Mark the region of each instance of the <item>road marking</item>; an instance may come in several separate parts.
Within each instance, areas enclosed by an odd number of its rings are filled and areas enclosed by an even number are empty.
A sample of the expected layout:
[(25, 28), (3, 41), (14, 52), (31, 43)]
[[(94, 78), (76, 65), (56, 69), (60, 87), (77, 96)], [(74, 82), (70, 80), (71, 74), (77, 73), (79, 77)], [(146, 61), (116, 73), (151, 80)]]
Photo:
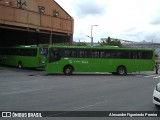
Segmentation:
[(4, 93), (0, 93), (3, 95), (16, 94), (29, 92), (38, 91), (42, 89), (34, 89), (36, 90), (32, 90), (20, 91), (14, 92)]
[(135, 75), (138, 76), (144, 76), (142, 75)]
[(81, 107), (71, 110), (65, 112), (61, 112), (56, 114), (53, 114), (46, 117), (49, 117), (58, 116), (69, 113), (69, 112), (74, 111), (81, 110), (87, 108), (88, 108), (101, 104), (108, 102), (107, 99), (106, 101), (98, 102), (97, 103), (88, 105)]
[(146, 77), (156, 77), (158, 75), (149, 75), (147, 76), (143, 76)]
[(82, 110), (83, 109), (93, 107), (97, 105), (102, 104), (108, 102), (107, 99), (106, 101), (98, 102), (97, 103), (88, 105), (81, 107), (71, 110), (72, 111)]
[(39, 89), (29, 90), (23, 91), (11, 92), (5, 93), (1, 93), (1, 95), (0, 96), (5, 95), (17, 94), (22, 93), (32, 92), (37, 91), (44, 90), (48, 90), (53, 89), (53, 85), (51, 88)]
[(160, 78), (160, 76), (156, 76), (158, 77), (152, 77), (155, 78)]
[(10, 82), (6, 82), (0, 83), (0, 85), (4, 85), (13, 84), (18, 84), (16, 83), (20, 84), (18, 83), (29, 82), (38, 81), (42, 81), (46, 79), (40, 79), (42, 80), (38, 79), (34, 79), (32, 80), (28, 80), (20, 81)]
[(151, 77), (156, 79), (159, 78), (160, 78), (160, 76), (158, 75), (135, 75), (138, 76), (142, 76), (147, 78), (151, 78)]
[(0, 85), (11, 84), (20, 83), (27, 82), (29, 81), (19, 81), (15, 82), (8, 82), (0, 83)]

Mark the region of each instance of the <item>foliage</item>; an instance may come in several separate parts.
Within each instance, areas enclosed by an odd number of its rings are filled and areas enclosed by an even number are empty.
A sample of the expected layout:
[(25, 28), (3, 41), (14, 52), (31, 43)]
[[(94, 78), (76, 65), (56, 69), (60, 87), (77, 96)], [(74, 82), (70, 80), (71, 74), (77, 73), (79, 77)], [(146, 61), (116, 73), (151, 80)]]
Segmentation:
[[(81, 41), (77, 42), (73, 42), (72, 45), (75, 46), (88, 46), (88, 44), (84, 42), (79, 42)], [(70, 43), (55, 43), (52, 45), (63, 46), (70, 46)]]
[(158, 58), (159, 58), (159, 56), (156, 52), (155, 54), (155, 57)]
[(82, 42), (78, 41), (80, 42), (75, 42), (71, 45), (76, 46), (87, 46), (89, 45), (85, 42)]
[(109, 36), (108, 39), (107, 39), (101, 43), (99, 44), (102, 46), (106, 45), (113, 46), (117, 46), (121, 47), (122, 45), (120, 41), (121, 40), (115, 39), (111, 39)]
[(53, 45), (62, 46), (70, 46), (70, 43), (66, 42), (68, 43), (53, 43)]

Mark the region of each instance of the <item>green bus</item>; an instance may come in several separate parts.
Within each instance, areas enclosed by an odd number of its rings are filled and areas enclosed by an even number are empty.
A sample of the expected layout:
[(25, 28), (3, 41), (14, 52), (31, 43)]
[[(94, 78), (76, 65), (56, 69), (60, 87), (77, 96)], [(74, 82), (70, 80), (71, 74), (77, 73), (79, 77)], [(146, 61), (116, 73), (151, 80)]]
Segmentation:
[(66, 46), (49, 46), (49, 52), (48, 58), (45, 69), (48, 72), (64, 72), (65, 75), (70, 75), (74, 72), (109, 72), (113, 74), (125, 75), (126, 74), (130, 72), (151, 71), (155, 70), (154, 69), (155, 61), (155, 52), (153, 49), (137, 48), (129, 48), (109, 47), (90, 47), (92, 46), (86, 47)]
[(0, 47), (0, 63), (6, 65), (16, 66), (21, 69), (22, 68), (24, 67), (29, 68), (33, 68), (44, 67), (45, 65), (46, 60), (48, 52), (48, 46), (41, 46), (31, 45), (27, 46), (23, 45), (18, 45), (20, 46), (8, 47)]

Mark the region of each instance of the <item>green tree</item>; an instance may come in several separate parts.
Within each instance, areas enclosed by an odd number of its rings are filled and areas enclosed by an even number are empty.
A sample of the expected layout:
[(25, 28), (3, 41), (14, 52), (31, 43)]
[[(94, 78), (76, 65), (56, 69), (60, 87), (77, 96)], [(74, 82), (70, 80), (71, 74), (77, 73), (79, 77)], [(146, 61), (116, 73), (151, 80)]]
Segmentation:
[(155, 54), (156, 59), (160, 58), (159, 57), (158, 53), (155, 53)]
[(109, 45), (110, 42), (111, 44), (111, 38), (109, 36), (107, 41)]
[(52, 45), (63, 46), (70, 46), (70, 43), (55, 43)]
[(121, 40), (116, 39), (112, 39), (112, 41), (110, 37), (107, 37), (109, 38), (105, 40), (107, 41), (103, 41), (100, 45), (102, 46), (106, 45), (107, 46), (117, 46), (121, 47), (122, 45), (120, 41)]
[(77, 42), (73, 43), (73, 46), (87, 46), (89, 45), (85, 42), (80, 42), (80, 39), (79, 42)]

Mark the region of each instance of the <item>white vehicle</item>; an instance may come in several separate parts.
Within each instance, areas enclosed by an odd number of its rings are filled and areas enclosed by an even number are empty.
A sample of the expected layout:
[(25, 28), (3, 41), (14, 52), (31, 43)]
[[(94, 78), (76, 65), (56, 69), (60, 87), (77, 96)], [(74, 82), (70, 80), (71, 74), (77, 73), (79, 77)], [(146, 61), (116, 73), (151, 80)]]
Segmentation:
[(154, 103), (156, 107), (160, 107), (160, 83), (158, 83), (155, 88), (153, 94), (153, 103)]

